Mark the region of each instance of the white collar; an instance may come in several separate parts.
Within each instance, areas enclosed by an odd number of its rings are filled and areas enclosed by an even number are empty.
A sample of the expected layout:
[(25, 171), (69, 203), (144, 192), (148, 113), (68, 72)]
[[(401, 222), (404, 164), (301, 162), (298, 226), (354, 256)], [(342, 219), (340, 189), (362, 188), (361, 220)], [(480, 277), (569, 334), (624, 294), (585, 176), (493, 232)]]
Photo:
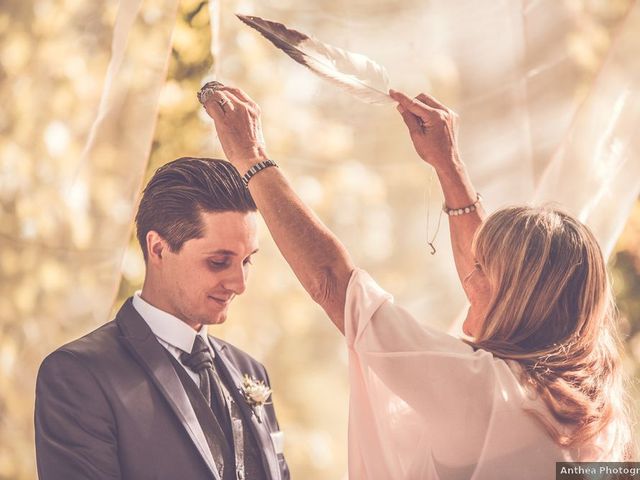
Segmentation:
[(175, 316), (157, 308), (146, 301), (141, 296), (141, 291), (136, 291), (133, 297), (132, 302), (134, 307), (145, 321), (148, 325), (155, 336), (169, 344), (187, 353), (191, 353), (196, 336), (199, 335), (204, 339), (206, 344), (209, 345), (207, 333), (207, 328), (204, 324), (198, 332), (184, 322)]

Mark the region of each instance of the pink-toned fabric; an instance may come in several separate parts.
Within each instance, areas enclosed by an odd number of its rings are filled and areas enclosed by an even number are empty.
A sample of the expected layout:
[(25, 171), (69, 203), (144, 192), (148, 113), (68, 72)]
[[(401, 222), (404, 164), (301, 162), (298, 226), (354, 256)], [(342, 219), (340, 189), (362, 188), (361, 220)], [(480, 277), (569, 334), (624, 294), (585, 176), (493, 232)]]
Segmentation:
[(351, 391), (349, 429), (349, 480), (406, 479), (465, 480), (554, 480), (556, 461), (597, 460), (592, 449), (572, 452), (564, 450), (554, 443), (538, 421), (525, 412), (523, 408), (533, 408), (542, 413), (548, 412), (541, 400), (525, 390), (517, 379), (518, 363), (500, 360), (484, 350), (475, 351), (461, 340), (420, 324), (406, 311), (393, 303), (393, 297), (378, 286), (365, 271), (355, 270), (348, 287), (345, 311), (345, 332), (349, 353)]

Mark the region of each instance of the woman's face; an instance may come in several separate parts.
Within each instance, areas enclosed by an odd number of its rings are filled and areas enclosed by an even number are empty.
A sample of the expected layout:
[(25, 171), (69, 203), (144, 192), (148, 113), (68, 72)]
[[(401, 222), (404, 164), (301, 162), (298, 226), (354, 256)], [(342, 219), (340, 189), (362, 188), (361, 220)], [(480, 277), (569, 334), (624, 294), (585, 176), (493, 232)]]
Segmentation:
[(466, 318), (463, 324), (463, 330), (465, 334), (475, 338), (478, 334), (487, 314), (491, 297), (491, 290), (488, 279), (480, 266), (476, 261), (475, 267), (463, 281), (463, 287), (470, 303)]

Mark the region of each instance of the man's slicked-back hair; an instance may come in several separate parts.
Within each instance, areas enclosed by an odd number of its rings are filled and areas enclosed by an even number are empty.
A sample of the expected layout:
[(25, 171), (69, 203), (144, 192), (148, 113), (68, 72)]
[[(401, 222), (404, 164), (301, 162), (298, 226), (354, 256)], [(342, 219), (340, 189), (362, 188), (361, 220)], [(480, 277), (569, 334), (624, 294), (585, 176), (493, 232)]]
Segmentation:
[(158, 169), (144, 189), (135, 220), (137, 231), (137, 236), (146, 262), (148, 255), (146, 241), (147, 233), (152, 230), (158, 232), (167, 242), (172, 252), (178, 252), (186, 241), (202, 237), (204, 228), (201, 217), (201, 212), (222, 212), (231, 211), (243, 213), (258, 210), (249, 191), (244, 185), (238, 171), (227, 161), (216, 159), (184, 157), (168, 163)]

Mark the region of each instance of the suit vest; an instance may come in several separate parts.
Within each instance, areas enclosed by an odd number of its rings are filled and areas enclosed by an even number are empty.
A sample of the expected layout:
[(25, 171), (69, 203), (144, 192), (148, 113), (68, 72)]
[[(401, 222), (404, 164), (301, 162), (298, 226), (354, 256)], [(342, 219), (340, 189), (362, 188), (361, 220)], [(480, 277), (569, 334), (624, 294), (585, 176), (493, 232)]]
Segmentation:
[[(185, 390), (199, 422), (201, 426), (222, 480), (267, 480), (258, 443), (249, 422), (242, 413), (241, 409), (235, 404), (237, 398), (230, 394), (232, 401), (230, 407), (234, 420), (241, 421), (243, 434), (244, 477), (240, 473), (240, 469), (236, 469), (236, 453), (234, 449), (233, 440), (228, 438), (221, 424), (222, 419), (218, 420), (213, 410), (207, 403), (199, 388), (175, 357), (167, 352), (172, 364)], [(227, 392), (231, 392), (235, 387), (229, 385), (225, 375), (219, 375), (220, 380)], [(214, 360), (217, 371), (221, 372), (219, 355), (215, 355)]]

